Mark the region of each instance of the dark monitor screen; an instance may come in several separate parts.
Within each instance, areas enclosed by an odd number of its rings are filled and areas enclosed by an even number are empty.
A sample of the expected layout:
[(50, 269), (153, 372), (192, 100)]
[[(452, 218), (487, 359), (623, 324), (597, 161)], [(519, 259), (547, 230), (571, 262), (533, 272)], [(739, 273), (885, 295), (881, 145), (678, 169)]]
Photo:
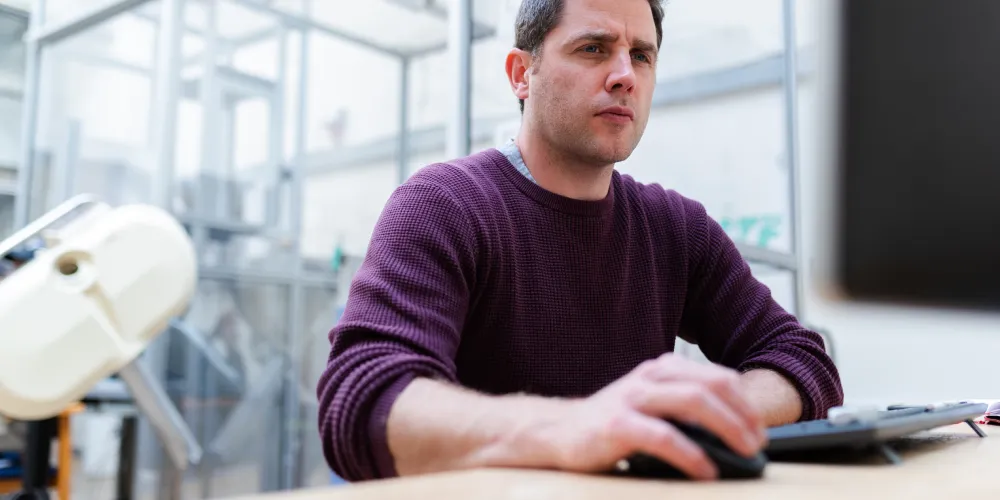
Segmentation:
[(839, 30), (839, 164), (834, 214), (837, 218), (836, 260), (838, 285), (849, 298), (871, 301), (1000, 309), (1000, 0), (842, 0)]

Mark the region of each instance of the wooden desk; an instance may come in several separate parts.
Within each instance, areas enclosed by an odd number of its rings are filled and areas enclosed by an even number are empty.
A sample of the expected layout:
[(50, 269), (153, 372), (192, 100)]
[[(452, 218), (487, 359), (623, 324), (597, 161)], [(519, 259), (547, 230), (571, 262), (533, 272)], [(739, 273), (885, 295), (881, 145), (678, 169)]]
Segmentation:
[(842, 499), (879, 498), (935, 498), (939, 500), (952, 500), (960, 498), (994, 498), (1000, 490), (1000, 427), (980, 426), (992, 437), (980, 438), (967, 425), (962, 424), (916, 435), (904, 441), (896, 450), (903, 460), (901, 465), (890, 465), (880, 458), (836, 464), (804, 464), (770, 463), (762, 480), (702, 483), (615, 478), (540, 471), (502, 470), (484, 470), (395, 479), (335, 487), (247, 497), (259, 500), (351, 500), (418, 499), (546, 500), (563, 499), (583, 500), (600, 499), (621, 500), (678, 498), (704, 500)]

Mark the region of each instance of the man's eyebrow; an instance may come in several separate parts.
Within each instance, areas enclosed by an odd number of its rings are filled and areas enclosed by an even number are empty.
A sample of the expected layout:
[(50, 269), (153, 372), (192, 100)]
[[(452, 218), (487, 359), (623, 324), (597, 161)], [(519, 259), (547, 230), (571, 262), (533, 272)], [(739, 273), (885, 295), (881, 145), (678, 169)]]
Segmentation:
[(593, 31), (588, 31), (580, 33), (572, 37), (567, 43), (569, 45), (574, 45), (583, 42), (593, 42), (612, 43), (618, 40), (618, 36), (608, 31), (598, 30)]
[[(572, 37), (567, 43), (567, 45), (575, 45), (584, 42), (613, 43), (619, 40), (619, 35), (603, 30), (594, 30), (580, 33)], [(633, 48), (642, 51), (654, 53), (658, 51), (656, 45), (643, 39), (637, 39), (633, 44)]]
[(636, 39), (633, 45), (633, 48), (640, 50), (644, 52), (657, 53), (658, 49), (656, 45), (650, 42), (640, 39)]

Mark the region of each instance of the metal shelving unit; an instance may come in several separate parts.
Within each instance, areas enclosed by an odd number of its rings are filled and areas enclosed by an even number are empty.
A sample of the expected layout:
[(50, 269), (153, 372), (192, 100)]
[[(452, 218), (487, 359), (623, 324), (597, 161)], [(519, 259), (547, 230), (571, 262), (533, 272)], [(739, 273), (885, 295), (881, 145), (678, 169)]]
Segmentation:
[[(284, 118), (288, 45), (293, 33), (299, 33), (301, 53), (307, 53), (307, 26), (289, 27), (285, 19), (274, 19), (267, 32), (255, 33), (257, 41), (269, 37), (280, 43), (277, 78), (268, 80), (243, 73), (223, 62), (239, 45), (217, 35), (216, 2), (163, 0), (158, 3), (134, 0), (112, 2), (67, 21), (50, 24), (44, 22), (45, 0), (37, 0), (33, 5), (32, 28), (28, 36), (22, 155), (15, 224), (22, 227), (49, 203), (57, 203), (80, 190), (80, 170), (94, 165), (81, 156), (81, 144), (86, 141), (86, 123), (68, 123), (66, 145), (51, 152), (36, 147), (36, 128), (44, 81), (42, 71), (43, 55), (57, 54), (61, 44), (122, 16), (134, 16), (148, 21), (157, 32), (157, 53), (152, 67), (125, 68), (148, 77), (152, 90), (149, 143), (145, 145), (155, 160), (150, 202), (173, 212), (192, 234), (199, 257), (220, 250), (223, 256), (218, 263), (201, 262), (199, 301), (208, 295), (228, 297), (227, 308), (206, 313), (221, 318), (228, 314), (239, 314), (239, 287), (266, 287), (280, 289), (286, 296), (285, 324), (280, 328), (287, 342), (275, 342), (272, 359), (284, 366), (279, 397), (263, 407), (281, 404), (279, 432), (269, 444), (273, 473), (260, 475), (260, 491), (293, 487), (301, 406), (296, 345), (303, 332), (303, 296), (306, 287), (336, 290), (336, 276), (313, 272), (306, 275), (298, 247), (301, 213), (294, 201), (301, 197), (301, 181), (296, 161), (304, 155), (304, 142), (297, 139), (291, 155), (285, 155), (285, 120), (272, 118), (269, 130), (269, 179), (264, 181), (264, 199), (251, 200), (245, 185), (235, 181), (232, 136), (236, 106), (247, 100), (264, 101), (274, 117)], [(183, 410), (188, 424), (218, 428), (224, 415), (186, 402), (197, 394), (213, 393), (218, 382), (197, 377), (207, 343), (183, 349), (187, 369), (180, 387), (169, 380), (171, 349), (180, 339), (168, 334), (144, 357), (167, 386), (174, 388), (175, 401)], [(178, 110), (183, 101), (201, 104), (202, 148), (198, 175), (180, 182), (175, 174)], [(180, 497), (184, 478), (167, 469), (170, 463), (155, 456), (147, 463), (160, 463), (161, 493), (170, 498)], [(242, 242), (251, 239), (262, 240), (273, 248), (261, 260), (250, 260)], [(204, 43), (196, 58), (184, 58), (181, 41), (194, 30)], [(203, 29), (190, 29), (185, 20), (186, 9), (202, 9), (207, 19)], [(263, 205), (267, 216), (258, 221), (246, 221), (246, 204)], [(306, 103), (300, 99), (294, 130), (301, 137)], [(101, 195), (116, 201), (124, 185), (112, 182)], [(197, 471), (203, 496), (211, 495), (211, 478)], [(299, 65), (299, 94), (304, 94), (307, 65)], [(147, 427), (139, 435), (145, 446), (155, 442)], [(96, 59), (99, 64), (121, 69), (117, 61)], [(143, 166), (127, 163), (123, 171), (139, 172)], [(40, 159), (55, 156), (55, 161), (43, 169)], [(203, 328), (197, 333), (207, 337), (211, 332)], [(212, 439), (202, 431), (203, 442)], [(249, 386), (261, 381), (247, 380)]]
[[(401, 131), (408, 131), (409, 68), (412, 61), (456, 47), (462, 65), (457, 104), (466, 116), (469, 112), (469, 48), (474, 40), (492, 36), (493, 30), (472, 20), (471, 0), (459, 0), (458, 16), (449, 14), (442, 3), (405, 0), (379, 0), (377, 8), (394, 9), (451, 27), (452, 35), (398, 47), (374, 34), (359, 34), (322, 20), (314, 8), (331, 5), (307, 0), (109, 0), (70, 19), (46, 22), (46, 0), (34, 0), (25, 44), (26, 56), (20, 165), (17, 181), (14, 227), (21, 227), (53, 205), (90, 186), (98, 185), (98, 195), (112, 203), (133, 200), (131, 181), (148, 187), (142, 200), (171, 211), (192, 235), (200, 260), (199, 295), (190, 311), (144, 355), (144, 362), (171, 390), (189, 425), (199, 428), (202, 444), (214, 441), (213, 428), (226, 433), (224, 441), (238, 445), (261, 440), (232, 435), (234, 426), (226, 426), (227, 415), (187, 404), (194, 394), (212, 394), (220, 380), (190, 375), (219, 365), (232, 352), (214, 351), (212, 333), (223, 325), (236, 330), (271, 329), (272, 344), (252, 347), (269, 352), (256, 371), (247, 368), (245, 373), (271, 373), (280, 360), (279, 397), (261, 408), (274, 408), (278, 432), (268, 432), (254, 492), (305, 486), (309, 463), (302, 432), (315, 428), (314, 388), (301, 386), (306, 331), (329, 322), (311, 321), (310, 314), (330, 317), (322, 297), (336, 294), (340, 276), (306, 260), (299, 247), (302, 236), (302, 202), (307, 128), (310, 39), (315, 35), (331, 37), (397, 59), (401, 68), (399, 121)], [(40, 144), (41, 113), (53, 87), (49, 65), (71, 59), (75, 62), (123, 71), (148, 79), (150, 90), (147, 143), (99, 159), (86, 155), (89, 140), (87, 119), (57, 123), (66, 133), (60, 144)], [(155, 32), (155, 54), (149, 66), (64, 48), (124, 17), (142, 21)], [(241, 493), (214, 491), (218, 470), (197, 469), (178, 474), (160, 454), (147, 455), (145, 449), (156, 443), (150, 430), (140, 422), (140, 466), (158, 470), (160, 497), (169, 498)], [(250, 101), (267, 108), (267, 160), (250, 174), (235, 164), (234, 136), (239, 106)], [(200, 108), (200, 155), (195, 176), (178, 175), (179, 109), (183, 106)], [(234, 53), (249, 44), (272, 43), (278, 47), (272, 75), (253, 74), (232, 63)], [(396, 142), (400, 183), (407, 177), (408, 138), (404, 132)], [(259, 22), (233, 36), (231, 9), (249, 13)], [(450, 140), (459, 151), (469, 141), (467, 128), (454, 131)], [(246, 454), (218, 450), (218, 459), (239, 460)], [(247, 387), (273, 386), (272, 382), (246, 380)], [(198, 40), (194, 55), (186, 41)], [(246, 412), (234, 411), (232, 418), (247, 418)], [(189, 375), (176, 380), (178, 370)], [(204, 341), (190, 341), (199, 334)]]

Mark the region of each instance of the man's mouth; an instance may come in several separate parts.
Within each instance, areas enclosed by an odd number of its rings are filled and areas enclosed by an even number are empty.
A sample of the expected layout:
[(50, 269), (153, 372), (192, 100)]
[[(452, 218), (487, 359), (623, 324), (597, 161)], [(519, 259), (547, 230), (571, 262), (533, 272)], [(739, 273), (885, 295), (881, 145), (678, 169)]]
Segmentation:
[(617, 123), (627, 123), (634, 120), (634, 112), (629, 108), (621, 106), (613, 106), (601, 110), (598, 114), (598, 116)]

